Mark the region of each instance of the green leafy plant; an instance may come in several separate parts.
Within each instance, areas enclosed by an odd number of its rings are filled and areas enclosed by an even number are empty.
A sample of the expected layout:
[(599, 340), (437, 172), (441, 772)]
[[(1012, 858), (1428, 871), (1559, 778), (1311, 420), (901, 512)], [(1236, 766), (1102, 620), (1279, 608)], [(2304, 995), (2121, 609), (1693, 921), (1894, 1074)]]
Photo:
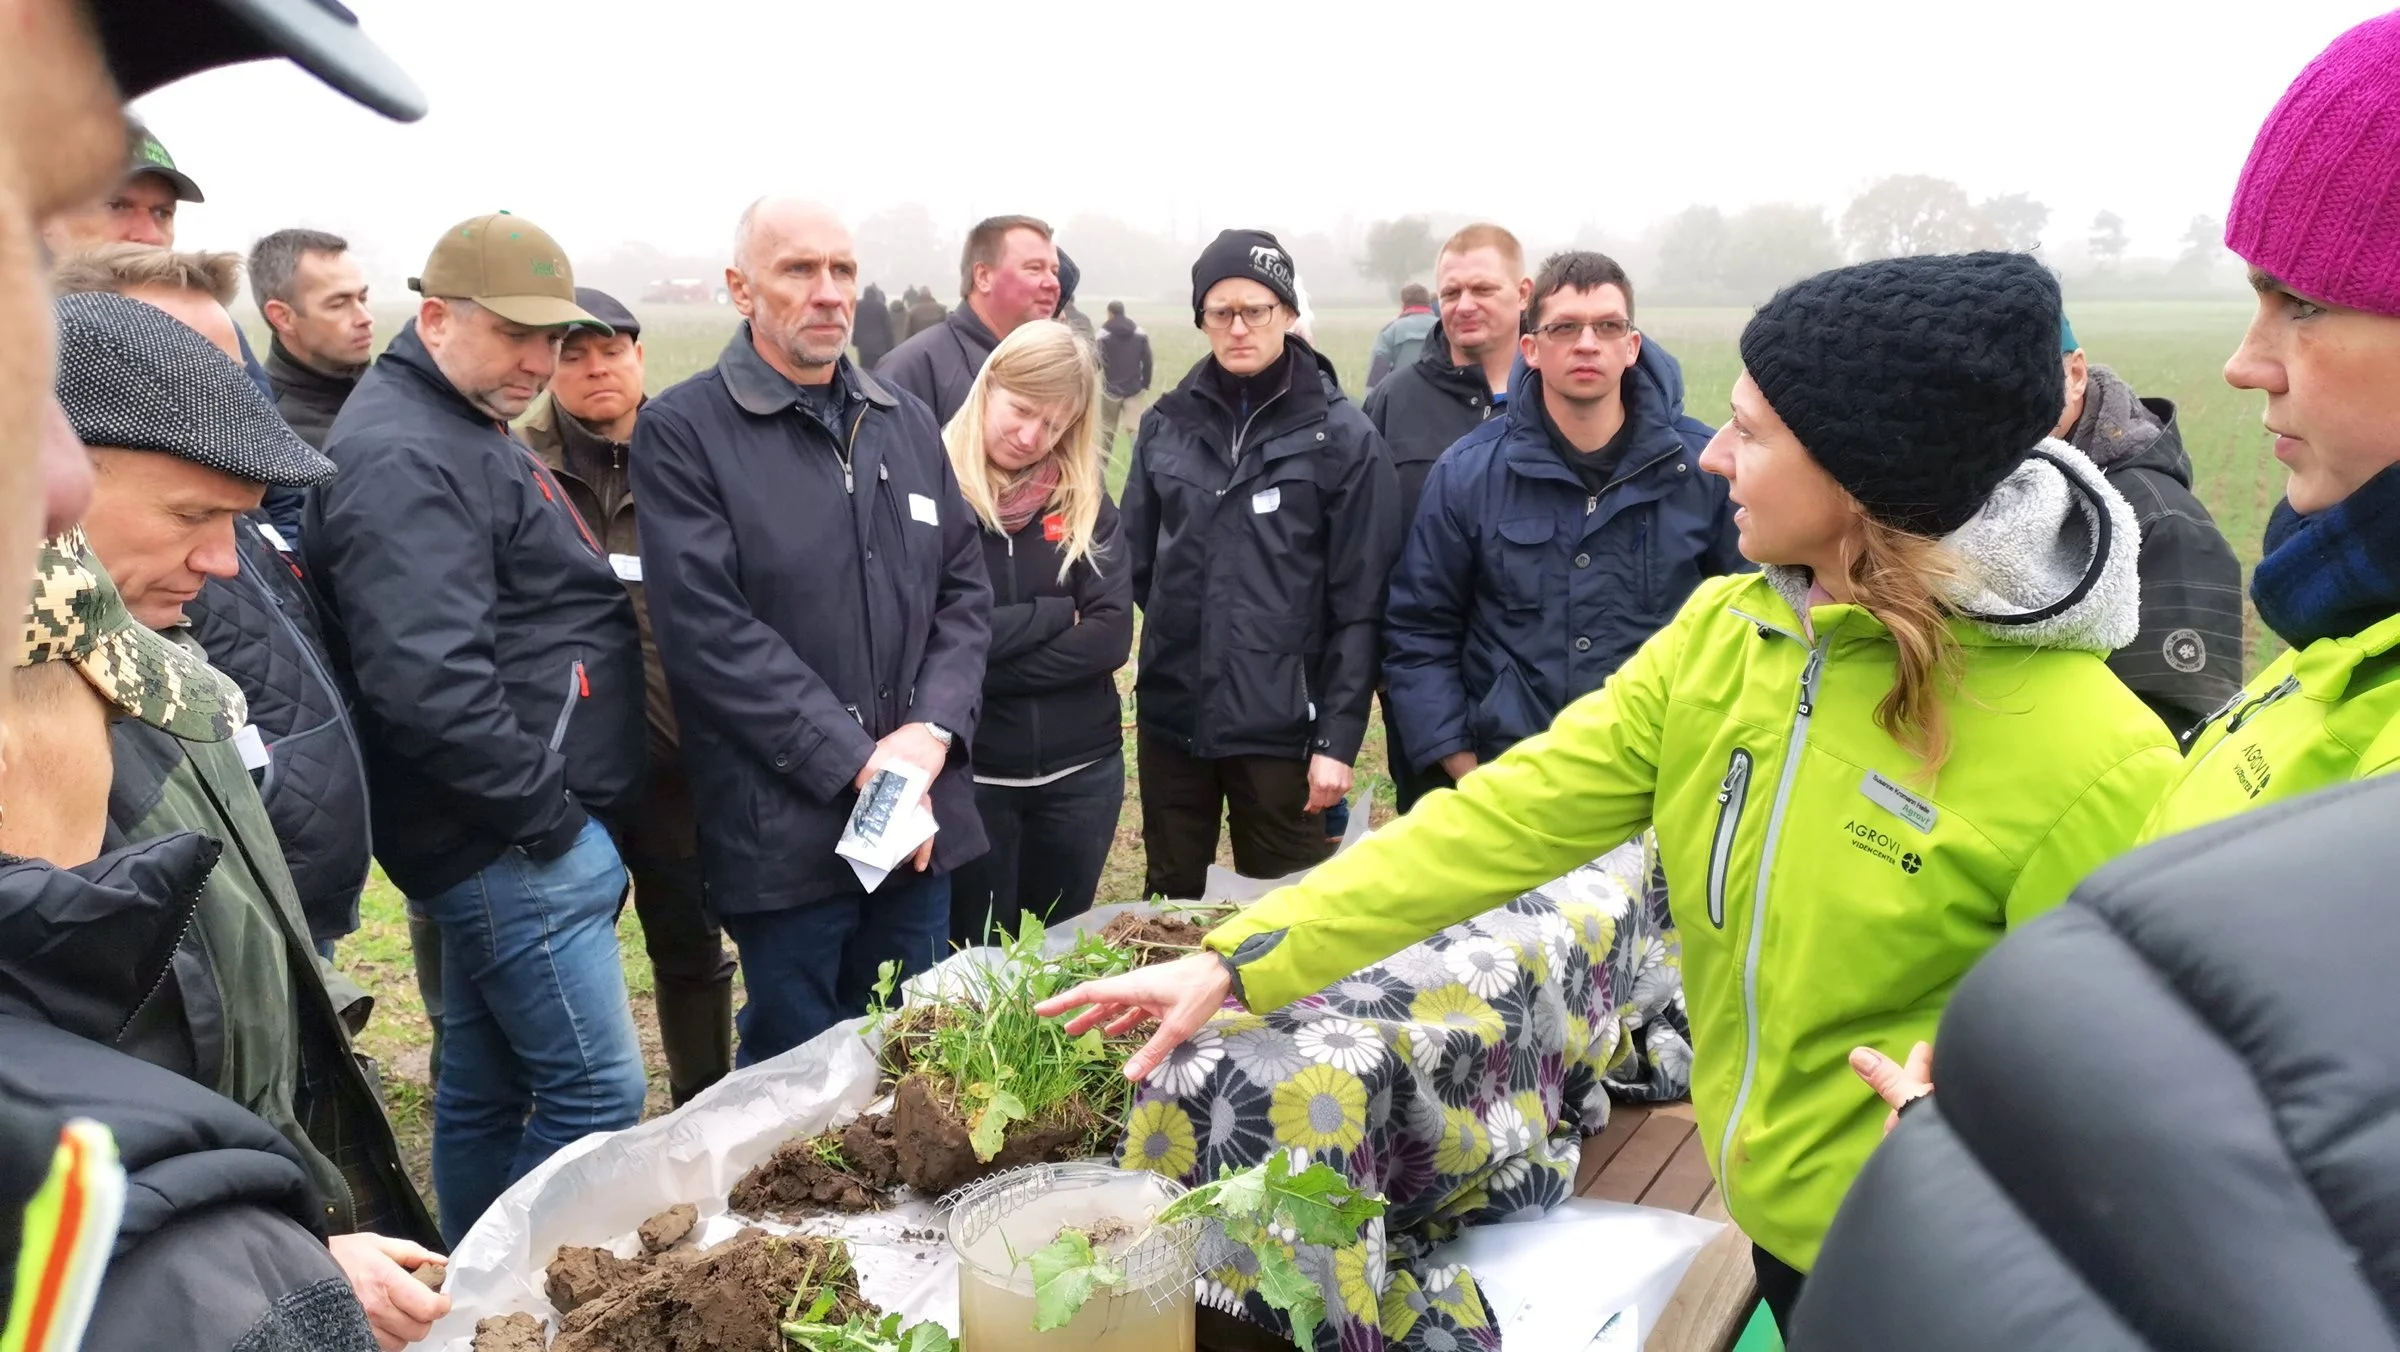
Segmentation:
[[(1383, 1200), (1359, 1192), (1340, 1171), (1318, 1162), (1295, 1174), (1289, 1154), (1278, 1150), (1257, 1166), (1238, 1171), (1226, 1166), (1217, 1180), (1194, 1188), (1172, 1201), (1126, 1247), (1132, 1248), (1160, 1229), (1185, 1222), (1214, 1221), (1231, 1240), (1248, 1248), (1259, 1263), (1259, 1295), (1290, 1319), (1296, 1345), (1311, 1346), (1314, 1330), (1327, 1313), (1323, 1292), (1298, 1266), (1294, 1241), (1341, 1250), (1359, 1243), (1361, 1228), (1384, 1213)], [(1095, 1248), (1089, 1232), (1069, 1227), (1028, 1259), (1035, 1286), (1037, 1332), (1063, 1327), (1098, 1291), (1123, 1287), (1125, 1271)]]
[[(779, 1329), (786, 1344), (803, 1352), (958, 1352), (958, 1344), (940, 1324), (923, 1321), (903, 1329), (901, 1315), (874, 1313), (871, 1305), (862, 1313), (856, 1307), (865, 1303), (856, 1290), (855, 1275), (846, 1246), (835, 1240), (821, 1278), (812, 1262), (786, 1305)], [(852, 1310), (837, 1323), (827, 1322), (846, 1301)], [(804, 1312), (801, 1301), (809, 1302)]]
[(1079, 983), (1130, 970), (1132, 957), (1086, 932), (1068, 952), (1047, 956), (1040, 918), (1028, 914), (1018, 934), (1006, 936), (997, 959), (984, 966), (967, 966), (945, 998), (891, 1008), (897, 970), (887, 965), (876, 984), (869, 1027), (884, 1034), (884, 1069), (896, 1079), (918, 1073), (941, 1083), (969, 1128), (970, 1144), (978, 1159), (987, 1163), (998, 1156), (1011, 1126), (1021, 1123), (1082, 1120), (1095, 1142), (1125, 1115), (1133, 1088), (1118, 1071), (1128, 1040), (1114, 1047), (1095, 1030), (1069, 1038), (1060, 1021), (1033, 1014), (1036, 1004)]

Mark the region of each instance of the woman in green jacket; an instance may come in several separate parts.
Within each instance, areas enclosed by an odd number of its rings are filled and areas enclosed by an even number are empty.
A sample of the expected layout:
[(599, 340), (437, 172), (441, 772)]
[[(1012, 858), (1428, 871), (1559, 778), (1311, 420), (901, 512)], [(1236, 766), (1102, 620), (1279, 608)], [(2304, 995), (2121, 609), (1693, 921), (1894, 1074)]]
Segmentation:
[(2087, 459), (2046, 435), (2061, 399), (2057, 283), (2030, 257), (1991, 253), (1875, 262), (1804, 280), (1765, 305), (1744, 331), (1732, 414), (1701, 462), (1730, 481), (1742, 551), (1765, 572), (1712, 580), (1599, 691), (1565, 710), (1553, 726), (1365, 843), (1219, 926), (1196, 957), (1078, 988), (1041, 1007), (1120, 1032), (1154, 1016), (1161, 1027), (1126, 1069), (1141, 1078), (1234, 995), (1253, 1010), (1276, 1008), (1585, 862), (1655, 824), (1678, 928), (1694, 1039), (1693, 1099), (1728, 1210), (1756, 1244), (1761, 1289), (1782, 1319), (1848, 1184), (1880, 1136), (1885, 1106), (1845, 1068), (1852, 1047), (1928, 1040), (1952, 986), (2005, 931), (2056, 905), (2087, 871), (2126, 849), (2178, 763), (2172, 737), (2102, 663), (2138, 626), (2135, 518)]

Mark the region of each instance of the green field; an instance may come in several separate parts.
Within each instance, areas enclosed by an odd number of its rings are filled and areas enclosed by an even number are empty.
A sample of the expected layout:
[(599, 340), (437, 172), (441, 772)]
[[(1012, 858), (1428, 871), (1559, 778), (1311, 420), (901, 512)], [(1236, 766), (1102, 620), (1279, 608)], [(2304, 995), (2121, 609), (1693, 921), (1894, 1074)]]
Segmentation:
[[(2173, 398), (2195, 469), (2196, 489), (2247, 564), (2254, 562), (2268, 512), (2279, 496), (2283, 473), (2271, 457), (2259, 422), (2260, 398), (2225, 386), (2220, 368), (2238, 341), (2250, 310), (2243, 304), (2097, 303), (2073, 309), (2075, 327), (2093, 361), (2113, 366), (2144, 395)], [(377, 873), (365, 902), (363, 930), (344, 943), (339, 963), (377, 995), (377, 1009), (363, 1046), (385, 1061), (392, 1111), (430, 1198), (423, 1160), (431, 1120), (425, 1092), (427, 1026), (414, 988), (401, 901)], [(1640, 315), (1643, 332), (1679, 357), (1688, 383), (1687, 411), (1712, 424), (1720, 422), (1739, 366), (1735, 341), (1748, 312), (1735, 309), (1657, 309)], [(651, 390), (659, 390), (712, 363), (735, 325), (731, 310), (714, 307), (644, 307)], [(1171, 387), (1207, 349), (1185, 306), (1133, 304), (1130, 311), (1152, 334), (1160, 392)], [(1316, 317), (1316, 337), (1356, 398), (1374, 337), (1386, 314), (1335, 310)], [(630, 907), (621, 925), (629, 981), (650, 1064), (653, 1113), (665, 1108), (664, 1074), (649, 1010), (650, 972)], [(1132, 783), (1102, 890), (1102, 901), (1137, 896), (1142, 878), (1138, 796)], [(1361, 759), (1361, 776), (1381, 773), (1383, 752), (1378, 724)], [(2252, 617), (2252, 671), (2272, 651)], [(1377, 816), (1389, 811), (1388, 785), (1379, 796)], [(1121, 466), (1132, 436), (1127, 430), (1116, 455)], [(1097, 314), (1107, 298), (1095, 296), (1088, 305)], [(1119, 683), (1130, 694), (1130, 669)]]

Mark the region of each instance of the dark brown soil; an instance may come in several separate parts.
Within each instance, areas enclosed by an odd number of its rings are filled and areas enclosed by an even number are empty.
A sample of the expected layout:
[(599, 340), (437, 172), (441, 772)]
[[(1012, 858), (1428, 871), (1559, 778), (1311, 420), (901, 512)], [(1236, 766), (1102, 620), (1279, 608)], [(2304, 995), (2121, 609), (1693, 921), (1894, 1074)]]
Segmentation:
[(900, 1180), (891, 1116), (879, 1114), (857, 1118), (840, 1131), (786, 1142), (740, 1180), (729, 1196), (729, 1209), (741, 1215), (756, 1217), (788, 1217), (815, 1207), (854, 1212), (881, 1209)]
[(513, 1313), (508, 1315), (489, 1317), (478, 1322), (471, 1345), (472, 1352), (544, 1352), (545, 1335), (542, 1323), (531, 1314)]
[(446, 1279), (447, 1265), (445, 1261), (433, 1260), (422, 1264), (411, 1270), (411, 1275), (420, 1283), (432, 1290), (439, 1291)]
[[(754, 1228), (688, 1261), (678, 1252), (655, 1261), (622, 1264), (631, 1275), (568, 1316), (551, 1352), (779, 1352), (783, 1345), (779, 1324), (784, 1311), (804, 1284), (809, 1288), (802, 1305), (812, 1299), (835, 1264), (828, 1242), (805, 1236), (776, 1237)], [(874, 1314), (874, 1308), (857, 1294), (854, 1277), (846, 1271), (833, 1283), (841, 1295), (828, 1319), (837, 1323), (852, 1314)]]
[(1100, 940), (1134, 954), (1137, 967), (1174, 960), (1197, 950), (1208, 930), (1190, 919), (1126, 912), (1111, 920), (1099, 933)]
[(691, 1233), (697, 1222), (697, 1208), (689, 1203), (675, 1206), (652, 1216), (639, 1227), (638, 1235), (646, 1253), (655, 1255), (681, 1242)]
[(604, 1248), (566, 1246), (560, 1249), (548, 1267), (545, 1290), (555, 1308), (563, 1316), (596, 1299), (641, 1270), (641, 1263), (620, 1259)]
[(975, 1158), (966, 1121), (942, 1087), (929, 1076), (910, 1075), (898, 1083), (892, 1117), (900, 1177), (926, 1196), (939, 1197), (967, 1183), (1007, 1169), (1038, 1162), (1071, 1160), (1090, 1152), (1092, 1125), (1069, 1120), (1010, 1124), (999, 1155), (988, 1164)]

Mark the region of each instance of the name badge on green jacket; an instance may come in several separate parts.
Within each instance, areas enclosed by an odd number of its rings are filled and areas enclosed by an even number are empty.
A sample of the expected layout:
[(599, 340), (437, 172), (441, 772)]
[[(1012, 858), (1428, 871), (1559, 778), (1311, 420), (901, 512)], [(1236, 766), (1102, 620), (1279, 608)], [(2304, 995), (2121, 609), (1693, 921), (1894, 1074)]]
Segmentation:
[(1878, 772), (1869, 770), (1861, 783), (1860, 791), (1871, 801), (1902, 819), (1921, 832), (1930, 833), (1938, 817), (1938, 811), (1933, 804), (1907, 790)]

